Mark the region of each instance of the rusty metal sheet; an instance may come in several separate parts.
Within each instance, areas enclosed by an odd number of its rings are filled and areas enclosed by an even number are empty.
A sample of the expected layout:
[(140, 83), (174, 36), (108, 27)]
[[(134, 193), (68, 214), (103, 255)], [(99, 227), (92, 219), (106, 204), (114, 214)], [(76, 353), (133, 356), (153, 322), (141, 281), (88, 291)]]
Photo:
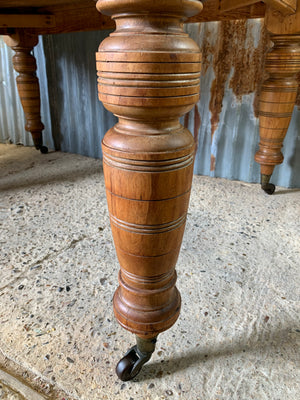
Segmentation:
[[(259, 182), (260, 178), (259, 165), (254, 162), (254, 155), (258, 148), (259, 136), (258, 105), (261, 84), (265, 77), (262, 72), (266, 53), (271, 45), (267, 34), (263, 27), (262, 20), (212, 22), (203, 24), (187, 24), (186, 30), (200, 46), (203, 54), (203, 65), (201, 81), (201, 97), (195, 108), (184, 119), (184, 124), (193, 132), (198, 149), (195, 164), (195, 173), (200, 174), (252, 182)], [(299, 167), (300, 151), (299, 123), (300, 113), (295, 106), (295, 111), (286, 138), (283, 151), (286, 160), (281, 166), (276, 167), (272, 180), (276, 185), (291, 187), (300, 187)]]

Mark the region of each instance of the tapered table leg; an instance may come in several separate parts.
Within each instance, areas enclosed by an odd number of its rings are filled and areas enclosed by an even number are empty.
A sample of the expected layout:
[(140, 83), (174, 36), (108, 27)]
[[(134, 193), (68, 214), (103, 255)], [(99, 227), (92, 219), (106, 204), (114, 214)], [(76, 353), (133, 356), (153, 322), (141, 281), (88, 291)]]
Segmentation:
[(271, 194), (275, 191), (275, 186), (269, 182), (275, 166), (283, 162), (283, 157), (281, 150), (291, 119), (296, 99), (299, 82), (298, 84), (297, 76), (300, 71), (300, 9), (295, 15), (284, 18), (278, 16), (278, 12), (268, 9), (266, 19), (266, 27), (272, 34), (271, 38), (274, 45), (267, 55), (265, 69), (269, 76), (262, 86), (259, 117), (260, 121), (260, 138), (259, 151), (255, 154), (255, 159), (261, 166), (261, 179), (262, 187), (266, 193)]
[(105, 182), (112, 232), (120, 265), (119, 286), (114, 297), (114, 312), (119, 323), (137, 336), (137, 345), (130, 349), (117, 366), (117, 373), (121, 380), (131, 380), (140, 370), (143, 364), (149, 360), (154, 349), (157, 335), (171, 327), (178, 318), (180, 310), (180, 295), (175, 285), (176, 281), (175, 265), (178, 257), (184, 230), (193, 174), (194, 142), (192, 134), (179, 123), (179, 117), (189, 111), (199, 98), (200, 58), (199, 47), (182, 31), (182, 23), (184, 19), (200, 12), (202, 8), (201, 2), (189, 0), (165, 0), (161, 2), (149, 0), (98, 0), (97, 7), (99, 11), (114, 18), (116, 22), (116, 31), (102, 42), (96, 55), (97, 61), (99, 98), (106, 108), (118, 116), (119, 122), (105, 134), (102, 145)]
[(12, 48), (16, 52), (12, 59), (14, 68), (19, 75), (16, 77), (17, 86), (21, 102), (25, 115), (26, 122), (25, 129), (31, 133), (35, 147), (43, 153), (47, 153), (48, 149), (43, 144), (42, 133), (44, 126), (41, 121), (40, 110), (40, 95), (39, 82), (36, 76), (36, 71), (37, 67), (35, 58), (32, 54), (32, 50), (38, 43), (38, 35), (27, 34), (25, 31), (19, 30), (14, 35), (4, 37), (6, 44)]
[(300, 35), (284, 35), (280, 36), (273, 36), (272, 39), (274, 46), (267, 56), (265, 69), (269, 73), (269, 77), (264, 83), (261, 91), (259, 119), (260, 117), (260, 146), (259, 150), (256, 154), (255, 159), (261, 166), (261, 178), (262, 187), (268, 194), (272, 194), (275, 188), (273, 184), (269, 183), (270, 178), (276, 165), (282, 163), (283, 157), (281, 150), (291, 119), (296, 99), (298, 87), (297, 75), (300, 70)]

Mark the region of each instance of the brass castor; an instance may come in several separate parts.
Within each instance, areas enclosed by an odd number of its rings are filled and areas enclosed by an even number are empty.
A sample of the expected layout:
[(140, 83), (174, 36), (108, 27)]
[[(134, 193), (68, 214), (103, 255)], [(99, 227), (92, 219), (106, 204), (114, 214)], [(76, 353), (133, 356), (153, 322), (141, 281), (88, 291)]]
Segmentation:
[(148, 339), (142, 339), (137, 336), (137, 344), (128, 350), (124, 357), (119, 361), (116, 367), (116, 372), (119, 379), (123, 381), (127, 381), (131, 380), (138, 375), (142, 368), (145, 363), (149, 361), (155, 349), (156, 338)]

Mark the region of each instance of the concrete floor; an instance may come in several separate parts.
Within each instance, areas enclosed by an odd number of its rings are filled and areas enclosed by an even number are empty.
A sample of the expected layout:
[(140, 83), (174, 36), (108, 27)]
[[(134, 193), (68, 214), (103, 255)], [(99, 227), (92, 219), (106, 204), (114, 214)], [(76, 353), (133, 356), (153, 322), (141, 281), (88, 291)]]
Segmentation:
[(277, 188), (275, 195), (269, 196), (262, 192), (259, 185), (195, 176), (185, 236), (178, 264), (178, 287), (182, 295), (182, 315), (173, 328), (159, 336), (157, 351), (138, 377), (127, 383), (119, 382), (114, 371), (117, 361), (134, 342), (134, 337), (115, 322), (112, 309), (112, 297), (117, 284), (118, 265), (111, 236), (100, 161), (80, 156), (55, 152), (43, 155), (31, 148), (0, 145), (0, 214), (1, 218), (0, 333), (0, 399), (20, 400), (59, 399), (101, 400), (106, 399), (146, 400), (151, 399), (224, 400), (295, 400), (300, 398), (299, 347), (299, 313), (300, 191)]

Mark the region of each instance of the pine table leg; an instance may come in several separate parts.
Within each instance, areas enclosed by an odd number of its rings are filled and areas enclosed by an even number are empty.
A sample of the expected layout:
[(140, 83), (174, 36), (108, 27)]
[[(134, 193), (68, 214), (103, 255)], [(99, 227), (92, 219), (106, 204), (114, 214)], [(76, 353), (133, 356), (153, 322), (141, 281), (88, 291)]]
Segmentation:
[(182, 31), (183, 19), (201, 12), (202, 2), (187, 0), (166, 0), (161, 3), (148, 0), (127, 1), (109, 0), (98, 0), (97, 7), (99, 11), (114, 18), (116, 22), (116, 31), (102, 42), (96, 55), (97, 62), (99, 98), (106, 108), (118, 116), (119, 122), (106, 133), (102, 143), (104, 172), (108, 205), (114, 241), (120, 265), (119, 286), (114, 297), (114, 312), (119, 324), (137, 336), (137, 344), (129, 350), (117, 366), (117, 375), (124, 381), (129, 380), (138, 374), (143, 364), (149, 360), (154, 350), (157, 335), (171, 327), (178, 318), (180, 310), (180, 295), (175, 285), (176, 281), (175, 265), (178, 257), (184, 230), (193, 174), (194, 142), (192, 134), (179, 123), (179, 117), (191, 110), (199, 97), (201, 57), (198, 46)]
[(43, 146), (42, 132), (44, 128), (40, 114), (40, 95), (39, 82), (36, 76), (36, 71), (37, 67), (35, 58), (32, 54), (32, 50), (38, 43), (38, 35), (27, 34), (25, 31), (19, 30), (14, 35), (4, 37), (6, 44), (12, 48), (16, 52), (12, 59), (14, 68), (19, 75), (16, 77), (17, 86), (26, 121), (25, 130), (31, 133), (35, 147), (43, 153), (47, 153), (48, 151), (47, 147)]
[(283, 157), (281, 150), (291, 119), (296, 99), (298, 88), (297, 74), (300, 70), (300, 35), (283, 35), (271, 37), (275, 45), (268, 54), (265, 68), (269, 75), (268, 79), (264, 83), (262, 87), (260, 102), (260, 147), (254, 159), (261, 165), (261, 179), (262, 187), (268, 194), (272, 194), (275, 190), (275, 186), (269, 182), (275, 166), (283, 162)]
[(296, 100), (297, 92), (299, 83), (297, 77), (300, 71), (300, 3), (296, 13), (292, 15), (284, 17), (277, 11), (269, 7), (266, 12), (265, 23), (267, 30), (272, 34), (271, 38), (274, 44), (267, 56), (265, 68), (269, 76), (262, 86), (260, 102), (260, 147), (254, 159), (261, 165), (261, 178), (262, 188), (266, 193), (271, 194), (275, 191), (275, 186), (269, 182), (275, 166), (283, 162), (283, 156), (281, 152), (282, 145), (288, 129)]

